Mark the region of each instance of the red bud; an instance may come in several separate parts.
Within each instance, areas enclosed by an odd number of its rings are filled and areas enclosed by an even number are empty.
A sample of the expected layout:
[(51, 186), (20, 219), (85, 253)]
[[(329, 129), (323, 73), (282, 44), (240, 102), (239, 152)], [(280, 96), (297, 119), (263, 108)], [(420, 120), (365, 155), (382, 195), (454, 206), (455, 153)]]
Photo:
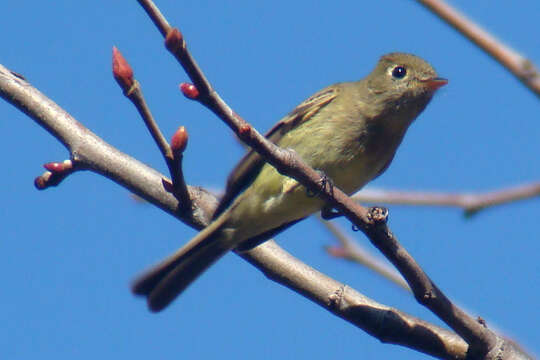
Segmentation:
[(46, 188), (47, 186), (46, 181), (48, 180), (44, 177), (50, 177), (51, 173), (46, 173), (43, 175), (39, 176), (35, 178), (34, 183), (35, 187), (39, 190), (42, 190)]
[(192, 84), (188, 83), (181, 83), (180, 85), (180, 89), (184, 95), (186, 97), (193, 100), (197, 99), (199, 96), (199, 92), (197, 88)]
[(43, 165), (45, 169), (50, 171), (52, 173), (57, 173), (64, 172), (64, 171), (72, 169), (73, 166), (71, 160), (66, 160), (62, 162), (53, 162), (47, 163)]
[(187, 131), (184, 126), (180, 126), (174, 134), (171, 139), (171, 148), (174, 153), (183, 153), (185, 150), (187, 146), (188, 140), (188, 135)]
[(133, 75), (133, 70), (117, 48), (113, 46), (113, 60), (112, 64), (113, 74), (116, 80), (124, 91), (130, 89), (134, 82)]
[(165, 45), (167, 49), (171, 52), (177, 52), (177, 51), (185, 46), (183, 36), (180, 31), (176, 28), (171, 28), (168, 32), (165, 39)]
[(245, 124), (241, 126), (239, 130), (239, 134), (242, 136), (244, 136), (248, 135), (251, 131), (252, 128), (251, 127), (249, 124)]
[(63, 163), (55, 162), (51, 162), (43, 165), (45, 169), (50, 171), (51, 172), (55, 173), (62, 172), (64, 169)]

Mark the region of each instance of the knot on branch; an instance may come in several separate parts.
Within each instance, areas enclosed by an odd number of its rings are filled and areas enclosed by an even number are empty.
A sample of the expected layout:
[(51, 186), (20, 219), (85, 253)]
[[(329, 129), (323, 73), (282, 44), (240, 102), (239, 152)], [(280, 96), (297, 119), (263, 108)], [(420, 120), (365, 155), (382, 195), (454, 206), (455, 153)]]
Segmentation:
[(165, 40), (165, 47), (172, 53), (177, 53), (177, 52), (185, 50), (186, 46), (186, 44), (182, 34), (177, 28), (171, 28), (167, 33)]
[(335, 292), (329, 295), (328, 300), (328, 304), (330, 308), (334, 308), (335, 309), (339, 308), (339, 306), (343, 297), (343, 295), (345, 291), (345, 285), (341, 285)]
[(383, 207), (372, 207), (368, 209), (368, 211), (367, 216), (371, 223), (376, 226), (386, 224), (388, 220), (389, 212), (387, 208)]

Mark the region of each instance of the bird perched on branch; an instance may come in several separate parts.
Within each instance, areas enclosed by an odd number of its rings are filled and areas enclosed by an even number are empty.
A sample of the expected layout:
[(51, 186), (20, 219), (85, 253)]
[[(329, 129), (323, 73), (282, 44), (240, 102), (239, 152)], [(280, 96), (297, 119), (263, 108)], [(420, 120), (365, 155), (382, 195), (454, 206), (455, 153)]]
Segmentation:
[[(321, 171), (339, 188), (347, 194), (353, 193), (385, 171), (389, 165), (409, 126), (428, 104), (436, 90), (447, 83), (446, 79), (439, 78), (432, 66), (417, 56), (401, 53), (392, 53), (381, 57), (374, 70), (361, 81), (334, 84), (318, 92), (299, 105), (288, 115), (277, 123), (266, 135), (268, 139), (283, 148), (291, 148), (311, 167)], [(211, 265), (230, 250), (250, 248), (322, 208), (325, 202), (315, 196), (310, 195), (302, 185), (292, 178), (282, 175), (255, 152), (250, 151), (239, 163), (229, 177), (226, 192), (209, 226), (169, 257), (138, 278), (133, 285), (133, 293), (147, 297), (149, 308), (153, 311), (160, 311), (171, 302)]]

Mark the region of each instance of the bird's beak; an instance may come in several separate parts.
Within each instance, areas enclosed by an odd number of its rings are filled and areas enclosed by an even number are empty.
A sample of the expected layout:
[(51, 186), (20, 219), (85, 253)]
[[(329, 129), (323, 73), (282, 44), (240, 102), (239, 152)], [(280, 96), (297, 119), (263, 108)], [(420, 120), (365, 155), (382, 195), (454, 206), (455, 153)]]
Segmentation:
[(438, 77), (436, 77), (432, 78), (426, 79), (420, 81), (425, 84), (425, 86), (431, 90), (431, 91), (435, 91), (448, 83), (448, 80), (444, 78)]

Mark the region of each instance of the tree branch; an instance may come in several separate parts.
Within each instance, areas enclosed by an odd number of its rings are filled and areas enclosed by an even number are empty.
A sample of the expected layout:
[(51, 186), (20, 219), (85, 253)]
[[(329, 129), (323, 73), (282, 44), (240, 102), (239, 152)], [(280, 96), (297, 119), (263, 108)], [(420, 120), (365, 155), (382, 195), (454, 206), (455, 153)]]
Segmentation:
[(382, 204), (417, 205), (440, 206), (446, 206), (462, 208), (467, 216), (474, 215), (480, 211), (487, 208), (533, 197), (540, 196), (540, 182), (520, 185), (508, 188), (482, 193), (450, 193), (411, 191), (396, 190), (374, 189), (363, 189), (352, 196), (352, 198), (361, 203)]
[(124, 94), (132, 103), (136, 108), (144, 122), (148, 130), (161, 153), (169, 170), (172, 180), (172, 184), (165, 181), (164, 184), (175, 196), (180, 202), (181, 210), (188, 211), (191, 207), (191, 201), (187, 187), (183, 175), (182, 165), (183, 153), (187, 145), (188, 135), (183, 125), (176, 131), (171, 140), (171, 146), (167, 141), (162, 133), (149, 108), (143, 95), (141, 84), (135, 79), (133, 71), (131, 67), (117, 48), (113, 46), (113, 74)]
[(366, 267), (385, 278), (391, 281), (403, 289), (410, 292), (411, 291), (408, 285), (401, 275), (392, 267), (391, 267), (386, 263), (375, 257), (362, 248), (346, 234), (335, 224), (332, 222), (323, 220), (319, 215), (318, 217), (319, 221), (326, 227), (339, 242), (341, 246), (327, 246), (325, 249), (329, 254), (337, 258), (342, 258), (362, 265)]
[(184, 215), (179, 210), (179, 202), (173, 195), (165, 190), (162, 184), (163, 175), (144, 164), (121, 152), (104, 141), (72, 117), (55, 103), (24, 80), (14, 75), (7, 69), (0, 64), (0, 96), (25, 113), (56, 138), (68, 149), (74, 166), (81, 170), (90, 170), (106, 177), (131, 191), (137, 195), (190, 225), (198, 229), (203, 228), (208, 222), (214, 209), (217, 205), (217, 201), (213, 195), (199, 187), (188, 187), (194, 210)]
[(447, 4), (442, 0), (416, 0), (421, 4), (447, 23), (479, 47), (502, 65), (522, 82), (526, 86), (540, 98), (540, 74), (538, 70), (531, 61), (506, 45), (502, 44), (499, 40), (476, 24), (461, 13)]

